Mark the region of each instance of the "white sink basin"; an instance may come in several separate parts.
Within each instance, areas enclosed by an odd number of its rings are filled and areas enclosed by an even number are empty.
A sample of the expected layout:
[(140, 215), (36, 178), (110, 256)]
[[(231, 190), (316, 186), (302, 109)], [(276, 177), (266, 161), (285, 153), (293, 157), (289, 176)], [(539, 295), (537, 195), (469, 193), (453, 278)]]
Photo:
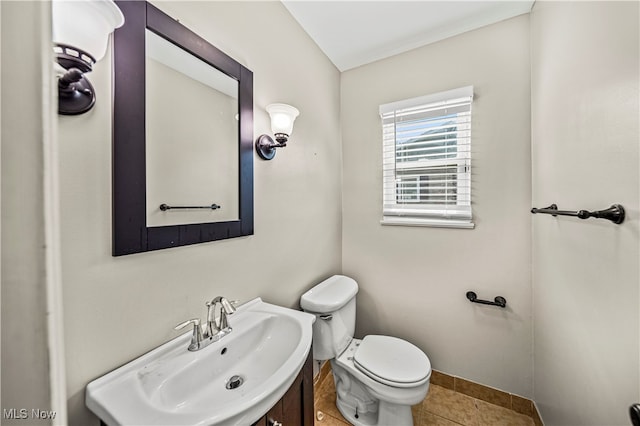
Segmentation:
[[(313, 315), (265, 303), (259, 297), (239, 307), (228, 319), (234, 331), (199, 351), (191, 352), (187, 350), (191, 337), (190, 331), (88, 384), (86, 394), (86, 406), (109, 425), (248, 425), (258, 420), (284, 395), (301, 369), (311, 348)], [(226, 387), (232, 376), (239, 376), (243, 383), (232, 390)]]

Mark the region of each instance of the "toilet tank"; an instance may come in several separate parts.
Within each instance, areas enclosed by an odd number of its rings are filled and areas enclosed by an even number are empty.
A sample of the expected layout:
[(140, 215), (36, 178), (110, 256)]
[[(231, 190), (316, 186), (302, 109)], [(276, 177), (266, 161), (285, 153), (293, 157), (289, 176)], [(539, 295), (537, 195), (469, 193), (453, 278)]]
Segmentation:
[(356, 309), (355, 297), (358, 290), (357, 283), (351, 278), (340, 275), (335, 275), (318, 284), (302, 295), (300, 305), (304, 311), (316, 315), (316, 320), (313, 326), (313, 358), (317, 360), (325, 360), (335, 358), (348, 346), (354, 336)]

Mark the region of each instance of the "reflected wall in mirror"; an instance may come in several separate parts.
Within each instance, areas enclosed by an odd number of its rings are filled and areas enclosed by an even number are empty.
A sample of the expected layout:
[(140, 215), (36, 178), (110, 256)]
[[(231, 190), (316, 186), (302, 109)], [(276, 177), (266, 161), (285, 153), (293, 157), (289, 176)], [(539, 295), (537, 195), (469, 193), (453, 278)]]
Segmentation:
[[(253, 234), (253, 119), (252, 72), (155, 7), (145, 2), (117, 1), (125, 16), (125, 25), (114, 33), (114, 71), (113, 202), (113, 256), (121, 255), (230, 238)], [(161, 210), (160, 204), (179, 207), (196, 207), (218, 205), (218, 209), (197, 208)]]
[[(238, 220), (238, 82), (199, 59), (147, 29), (145, 33), (146, 57), (145, 68), (146, 94), (145, 113), (146, 127), (146, 199), (147, 226), (160, 226)], [(216, 204), (220, 209), (193, 209), (162, 211), (159, 206), (163, 204), (174, 206), (202, 206)]]

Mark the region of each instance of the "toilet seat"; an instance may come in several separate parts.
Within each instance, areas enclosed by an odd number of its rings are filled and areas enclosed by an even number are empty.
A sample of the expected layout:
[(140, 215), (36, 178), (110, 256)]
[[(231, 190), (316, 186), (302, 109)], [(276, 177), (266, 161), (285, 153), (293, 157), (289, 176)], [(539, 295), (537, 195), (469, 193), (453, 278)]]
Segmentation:
[(405, 340), (389, 336), (374, 335), (367, 335), (361, 342), (353, 356), (354, 366), (375, 381), (395, 387), (411, 387), (418, 386), (429, 380), (431, 369), (429, 358), (418, 348)]

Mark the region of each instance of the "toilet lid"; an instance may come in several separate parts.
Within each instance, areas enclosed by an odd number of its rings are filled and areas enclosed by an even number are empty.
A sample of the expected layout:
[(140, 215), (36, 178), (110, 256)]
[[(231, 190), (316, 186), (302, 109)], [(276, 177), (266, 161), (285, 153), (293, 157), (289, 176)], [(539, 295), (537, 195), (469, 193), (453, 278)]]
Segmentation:
[(430, 377), (431, 367), (429, 359), (419, 348), (404, 340), (394, 337), (378, 335), (368, 335), (362, 341), (354, 355), (354, 363), (358, 369), (373, 379), (394, 386), (402, 386), (402, 384), (414, 386), (426, 381)]

